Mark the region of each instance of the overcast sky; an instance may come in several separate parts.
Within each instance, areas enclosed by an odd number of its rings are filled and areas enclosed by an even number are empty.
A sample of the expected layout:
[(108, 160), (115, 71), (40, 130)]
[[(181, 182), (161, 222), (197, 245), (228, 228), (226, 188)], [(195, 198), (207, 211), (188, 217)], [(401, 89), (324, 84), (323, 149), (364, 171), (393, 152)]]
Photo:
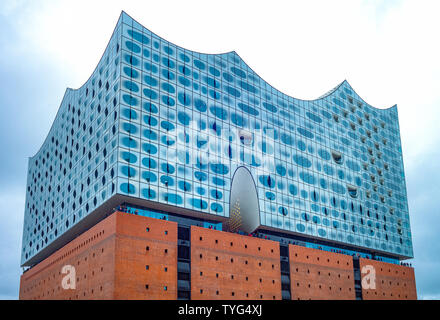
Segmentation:
[(1, 0), (0, 5), (0, 147), (1, 153), (0, 180), (0, 299), (17, 299), (21, 271), (19, 266), (26, 183), (27, 159), (35, 154), (43, 142), (54, 119), (66, 87), (78, 88), (87, 80), (101, 57), (122, 10), (156, 34), (184, 48), (207, 53), (220, 53), (235, 50), (254, 71), (276, 88), (296, 98), (315, 99), (346, 79), (363, 99), (375, 107), (384, 108), (397, 104), (399, 115), (415, 255), (414, 263), (419, 298), (440, 300), (440, 134), (440, 40), (439, 1), (396, 1), (392, 0), (362, 1), (216, 1), (99, 1)]

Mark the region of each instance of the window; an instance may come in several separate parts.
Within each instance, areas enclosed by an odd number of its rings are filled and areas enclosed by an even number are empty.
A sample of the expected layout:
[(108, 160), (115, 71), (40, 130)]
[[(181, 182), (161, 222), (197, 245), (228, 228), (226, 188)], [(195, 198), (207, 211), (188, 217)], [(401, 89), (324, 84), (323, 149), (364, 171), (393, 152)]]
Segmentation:
[(342, 155), (341, 153), (336, 151), (332, 151), (332, 153), (331, 151), (332, 157), (335, 163), (340, 164), (342, 164), (343, 160), (342, 159)]
[(244, 130), (240, 130), (239, 134), (241, 143), (243, 143), (245, 145), (251, 145), (253, 141), (253, 137), (252, 133)]
[(347, 189), (349, 194), (352, 198), (357, 198), (358, 195), (357, 188), (353, 186), (349, 185), (347, 185)]

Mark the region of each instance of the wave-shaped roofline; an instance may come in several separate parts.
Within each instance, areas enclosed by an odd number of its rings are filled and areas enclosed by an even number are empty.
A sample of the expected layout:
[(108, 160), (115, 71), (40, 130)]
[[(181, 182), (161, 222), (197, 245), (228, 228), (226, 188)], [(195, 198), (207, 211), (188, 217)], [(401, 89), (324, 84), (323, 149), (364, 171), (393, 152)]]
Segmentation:
[(366, 102), (353, 88), (346, 79), (341, 82), (335, 87), (317, 98), (313, 99), (302, 99), (291, 96), (277, 89), (256, 72), (253, 68), (249, 66), (246, 62), (235, 50), (219, 53), (208, 53), (200, 52), (186, 48), (169, 41), (145, 27), (135, 19), (128, 14), (123, 9), (119, 16), (118, 20), (109, 40), (96, 66), (86, 81), (82, 85), (75, 89), (76, 88), (67, 87), (64, 94), (51, 127), (43, 142), (37, 152), (31, 157), (28, 159), (30, 160), (38, 156), (40, 152), (45, 145), (50, 136), (55, 124), (59, 120), (61, 108), (65, 99), (70, 92), (74, 92), (80, 90), (89, 83), (89, 82), (95, 74), (109, 47), (112, 39), (118, 27), (123, 21), (123, 16), (125, 15), (132, 20), (150, 32), (154, 36), (171, 44), (185, 51), (192, 52), (201, 55), (216, 56), (220, 56), (232, 54), (236, 55), (242, 63), (265, 83), (270, 87), (286, 97), (299, 101), (309, 102), (318, 101), (331, 96), (340, 89), (343, 84), (346, 84), (356, 95), (363, 103), (380, 112), (388, 112), (398, 107), (396, 104), (387, 108), (377, 108)]
[(196, 53), (202, 55), (215, 56), (219, 56), (231, 54), (235, 54), (246, 67), (247, 67), (264, 82), (277, 91), (283, 95), (295, 100), (302, 101), (318, 101), (332, 95), (334, 93), (345, 83), (359, 98), (365, 104), (379, 111), (388, 110), (398, 106), (395, 104), (392, 106), (384, 108), (378, 108), (373, 106), (367, 102), (357, 93), (346, 79), (341, 82), (334, 88), (322, 95), (317, 98), (313, 99), (302, 99), (291, 96), (281, 91), (272, 85), (255, 71), (252, 67), (250, 67), (244, 59), (234, 50), (218, 53), (209, 53), (192, 50), (176, 44), (153, 32), (131, 16), (122, 9), (121, 16), (125, 15), (144, 28), (149, 32), (156, 37), (169, 43), (185, 51)]
[(29, 157), (29, 161), (37, 156), (38, 156), (40, 152), (45, 145), (50, 136), (55, 124), (56, 124), (60, 117), (60, 112), (64, 102), (70, 92), (75, 92), (81, 89), (88, 84), (95, 74), (101, 62), (104, 58), (104, 56), (109, 48), (111, 41), (114, 36), (116, 31), (122, 20), (123, 14), (127, 14), (123, 11), (121, 11), (120, 15), (111, 35), (103, 52), (95, 67), (90, 75), (86, 81), (82, 85), (77, 88), (66, 87), (66, 89), (63, 96), (54, 119), (46, 137), (37, 152), (35, 152), (33, 156)]

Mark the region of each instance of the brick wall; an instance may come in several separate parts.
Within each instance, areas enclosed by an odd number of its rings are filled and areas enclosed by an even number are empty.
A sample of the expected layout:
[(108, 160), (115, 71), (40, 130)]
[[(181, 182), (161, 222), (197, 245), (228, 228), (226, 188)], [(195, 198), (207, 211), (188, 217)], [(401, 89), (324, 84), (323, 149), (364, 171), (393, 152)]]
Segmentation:
[[(402, 266), (389, 263), (365, 259), (360, 258), (360, 268), (362, 272), (364, 266), (370, 265), (374, 267), (376, 278), (375, 285), (376, 283), (376, 289), (362, 289), (363, 300), (412, 300), (417, 299), (416, 285), (415, 282), (414, 269), (410, 267)], [(366, 272), (361, 276), (366, 276)]]
[[(116, 222), (116, 215), (112, 215), (90, 229), (23, 274), (20, 280), (20, 288), (19, 299), (109, 299), (113, 298), (115, 265), (114, 262), (115, 238)], [(65, 275), (61, 273), (61, 268), (66, 265), (71, 265), (75, 267), (76, 275), (76, 290), (64, 290), (61, 285), (62, 280)]]
[[(22, 275), (20, 281), (20, 299), (177, 299), (177, 223), (118, 212), (111, 215), (85, 232)], [(278, 242), (193, 226), (191, 230), (191, 299), (230, 299), (281, 300), (280, 246)], [(351, 256), (293, 245), (289, 245), (291, 292), (292, 300), (303, 299), (355, 299), (353, 261)], [(363, 299), (417, 299), (414, 272), (413, 268), (360, 258), (360, 268), (369, 265), (374, 267), (376, 275), (376, 289), (362, 289)], [(64, 265), (75, 266), (76, 289), (64, 290), (61, 285), (64, 274), (60, 271)]]
[(291, 296), (292, 300), (322, 300), (326, 299), (339, 300), (355, 300), (353, 261), (351, 256), (330, 252), (293, 245), (289, 245), (290, 274), (291, 282)]
[(200, 299), (212, 300), (217, 299), (249, 299), (268, 300), (281, 299), (280, 264), (279, 242), (271, 241), (192, 226), (191, 231), (191, 298), (195, 300)]
[[(177, 223), (117, 212), (108, 217), (57, 251), (21, 276), (20, 287), (20, 299), (177, 299)], [(76, 275), (76, 289), (64, 290), (61, 285), (62, 279), (65, 275), (60, 272), (64, 265), (71, 265), (75, 267)]]
[(115, 288), (114, 299), (177, 299), (177, 223), (164, 220), (143, 217), (130, 214), (125, 214), (118, 217), (115, 256)]

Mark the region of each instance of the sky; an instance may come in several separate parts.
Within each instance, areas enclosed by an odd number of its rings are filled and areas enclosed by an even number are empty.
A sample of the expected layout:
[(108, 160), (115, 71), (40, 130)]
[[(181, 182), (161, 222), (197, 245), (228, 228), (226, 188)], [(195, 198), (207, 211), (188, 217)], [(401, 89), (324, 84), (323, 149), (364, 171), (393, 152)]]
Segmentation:
[(398, 108), (415, 259), (409, 261), (415, 266), (416, 280), (419, 299), (440, 299), (440, 182), (440, 61), (439, 20), (440, 1), (357, 0), (341, 1), (231, 1), (227, 0), (219, 1), (128, 1), (1, 0), (0, 5), (0, 147), (2, 155), (0, 170), (0, 299), (18, 299), (20, 270), (20, 260), (28, 158), (36, 153), (47, 135), (67, 87), (78, 88), (88, 79), (102, 55), (122, 10), (156, 34), (184, 48), (206, 53), (221, 53), (235, 50), (255, 72), (272, 85), (286, 94), (303, 99), (315, 99), (346, 79), (363, 99), (377, 108), (387, 108), (397, 103)]

